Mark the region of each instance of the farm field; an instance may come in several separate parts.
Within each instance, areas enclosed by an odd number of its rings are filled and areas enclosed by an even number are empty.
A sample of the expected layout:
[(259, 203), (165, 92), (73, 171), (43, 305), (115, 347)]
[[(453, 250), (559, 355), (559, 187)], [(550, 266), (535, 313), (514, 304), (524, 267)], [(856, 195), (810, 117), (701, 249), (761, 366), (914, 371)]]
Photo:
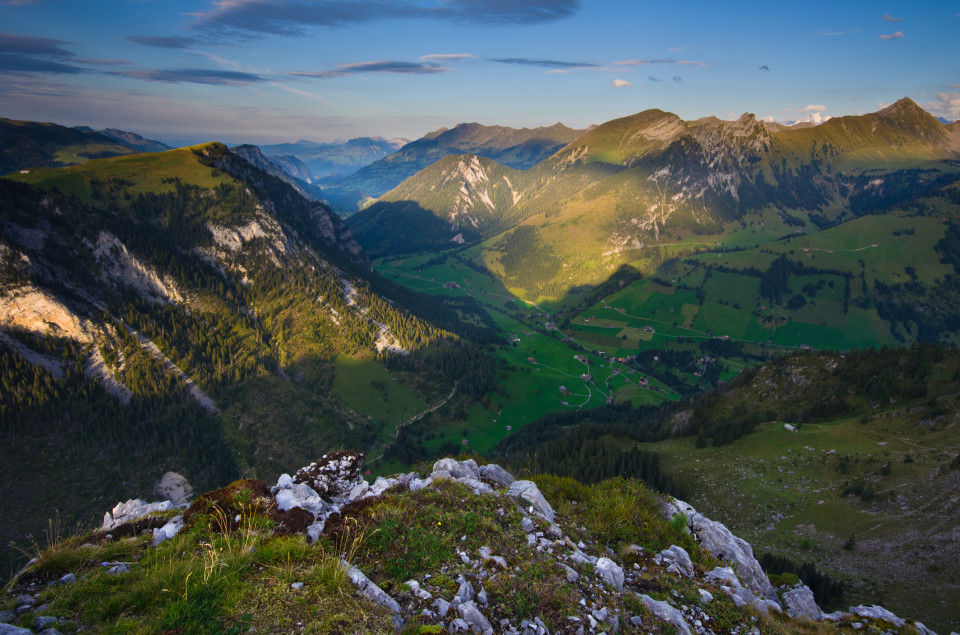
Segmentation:
[[(501, 391), (485, 395), (480, 403), (468, 409), (461, 418), (438, 423), (423, 444), (430, 449), (436, 449), (445, 441), (452, 440), (459, 444), (466, 438), (470, 449), (480, 452), (486, 451), (510, 432), (550, 411), (595, 408), (628, 398), (635, 404), (657, 404), (679, 396), (660, 382), (621, 362), (608, 359), (616, 351), (627, 352), (618, 345), (627, 340), (608, 337), (610, 344), (603, 357), (591, 336), (606, 337), (607, 330), (566, 332), (546, 326), (546, 315), (539, 306), (517, 300), (493, 279), (468, 267), (452, 256), (441, 263), (433, 255), (376, 263), (379, 273), (420, 291), (446, 295), (470, 295), (484, 306), (509, 344), (494, 351)], [(574, 340), (563, 342), (565, 335), (574, 335)]]
[[(522, 300), (474, 262), (478, 247), (377, 261), (376, 268), (383, 275), (416, 290), (439, 295), (470, 295), (489, 313), (508, 345), (489, 348), (497, 363), (498, 389), (483, 396), (480, 402), (432, 420), (430, 432), (420, 439), (431, 451), (451, 442), (482, 453), (522, 426), (550, 412), (601, 407), (609, 403), (658, 404), (716, 386), (778, 354), (805, 349), (841, 350), (900, 345), (917, 334), (913, 327), (893, 328), (872, 303), (877, 283), (899, 288), (914, 280), (933, 286), (954, 271), (932, 247), (946, 235), (947, 224), (941, 219), (893, 213), (860, 218), (834, 227), (807, 235), (783, 224), (776, 210), (767, 210), (733, 225), (726, 237), (716, 237), (724, 248), (739, 247), (738, 251), (706, 252), (667, 262), (651, 275), (605, 286), (606, 291), (584, 289), (562, 299)], [(763, 286), (763, 277), (779, 258), (789, 263), (776, 299)], [(698, 238), (706, 247), (716, 247), (707, 236)]]

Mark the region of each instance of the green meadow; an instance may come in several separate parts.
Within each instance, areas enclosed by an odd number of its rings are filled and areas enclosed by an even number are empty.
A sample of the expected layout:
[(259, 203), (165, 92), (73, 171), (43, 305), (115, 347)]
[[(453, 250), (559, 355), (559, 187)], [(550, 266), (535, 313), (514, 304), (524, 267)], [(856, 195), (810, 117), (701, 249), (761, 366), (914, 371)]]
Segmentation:
[(332, 391), (345, 405), (371, 420), (386, 423), (385, 431), (391, 435), (397, 426), (417, 414), (427, 409), (428, 405), (419, 398), (408, 385), (399, 382), (381, 365), (372, 361), (357, 359), (344, 355), (337, 355), (334, 361), (334, 375)]

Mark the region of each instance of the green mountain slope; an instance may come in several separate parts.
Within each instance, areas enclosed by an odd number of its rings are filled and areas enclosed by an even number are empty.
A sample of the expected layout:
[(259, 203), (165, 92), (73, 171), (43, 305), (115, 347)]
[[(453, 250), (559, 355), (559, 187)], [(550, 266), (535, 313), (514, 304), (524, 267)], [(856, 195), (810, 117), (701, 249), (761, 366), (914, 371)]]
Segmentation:
[[(391, 444), (400, 425), (443, 402), (452, 406), (489, 387), (483, 354), (452, 331), (464, 332), (481, 341), (488, 329), (467, 303), (457, 300), (455, 309), (380, 280), (342, 222), (323, 205), (300, 197), (293, 189), (215, 143), (159, 153), (93, 160), (79, 166), (35, 170), (0, 180), (0, 347), (3, 353), (3, 465), (54, 486), (65, 478), (85, 485), (91, 502), (112, 496), (121, 483), (146, 496), (162, 471), (175, 467), (199, 483), (222, 484), (247, 471), (266, 474), (291, 461), (303, 462), (326, 446), (344, 444), (374, 449)], [(45, 518), (36, 517), (54, 491), (42, 485), (3, 502), (2, 534), (5, 541), (39, 529)], [(86, 518), (92, 507), (62, 509), (69, 518)]]
[(486, 126), (475, 123), (463, 123), (451, 129), (442, 128), (404, 146), (397, 151), (367, 166), (339, 182), (329, 184), (324, 191), (335, 206), (347, 212), (353, 212), (367, 199), (381, 195), (428, 166), (448, 155), (471, 154), (492, 159), (503, 165), (516, 169), (528, 169), (549, 156), (577, 137), (582, 131), (570, 129), (559, 123), (549, 127), (516, 129), (502, 126)]
[(37, 167), (52, 167), (78, 164), (94, 158), (131, 154), (134, 150), (124, 143), (106, 135), (91, 131), (87, 132), (54, 124), (12, 120), (0, 118), (0, 175), (19, 170)]

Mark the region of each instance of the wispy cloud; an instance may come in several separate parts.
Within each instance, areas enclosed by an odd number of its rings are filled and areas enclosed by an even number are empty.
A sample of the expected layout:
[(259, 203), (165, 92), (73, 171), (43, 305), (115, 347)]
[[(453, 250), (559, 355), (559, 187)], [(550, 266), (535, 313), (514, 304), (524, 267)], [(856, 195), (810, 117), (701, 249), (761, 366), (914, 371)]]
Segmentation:
[(468, 59), (479, 59), (476, 55), (465, 53), (458, 53), (456, 54), (431, 54), (422, 56), (418, 58), (420, 61), (427, 62), (453, 62)]
[(0, 53), (0, 72), (31, 73), (44, 73), (77, 74), (87, 72), (85, 69), (53, 60), (23, 55)]
[(672, 79), (672, 81), (676, 82), (680, 82), (684, 80), (683, 79), (681, 76), (677, 75), (675, 75)]
[(678, 60), (670, 58), (655, 58), (651, 59), (632, 59), (613, 62), (617, 66), (639, 66), (662, 65), (673, 65), (671, 64), (705, 67), (710, 66), (704, 62), (693, 60)]
[(107, 59), (85, 58), (73, 58), (73, 62), (80, 64), (102, 66), (114, 66), (127, 65), (131, 63), (130, 61), (119, 59)]
[(275, 88), (315, 100), (330, 106), (335, 106), (335, 104), (324, 98), (311, 92), (299, 89), (277, 81), (268, 81), (269, 85)]
[(661, 79), (651, 75), (649, 75), (648, 78), (648, 80), (655, 82), (660, 82), (665, 81)]
[(899, 39), (904, 37), (904, 33), (901, 31), (897, 31), (891, 34), (882, 34), (878, 37), (883, 40), (890, 40)]
[(74, 54), (60, 45), (70, 44), (64, 40), (0, 33), (0, 72), (17, 73), (37, 73), (76, 74), (89, 72), (85, 69), (72, 64), (80, 62)]
[(809, 104), (804, 107), (797, 110), (800, 112), (823, 112), (827, 109), (825, 105), (813, 104)]
[(629, 81), (621, 79), (614, 79), (612, 83), (614, 87), (620, 88), (624, 87), (628, 87), (632, 85)]
[(761, 65), (758, 70), (765, 71), (770, 71), (770, 69), (768, 65)]
[(833, 32), (822, 32), (817, 34), (816, 37), (820, 38), (825, 37), (835, 37), (847, 35), (853, 33), (853, 31), (837, 31)]
[(62, 58), (73, 57), (75, 54), (59, 46), (70, 43), (61, 40), (4, 33), (0, 33), (0, 53), (6, 53), (32, 55), (54, 58)]
[(599, 68), (600, 66), (596, 64), (584, 62), (576, 62), (553, 60), (525, 58), (497, 58), (489, 60), (491, 61), (506, 64), (535, 66), (556, 69), (570, 69), (593, 68)]
[(193, 69), (163, 70), (153, 70), (145, 69), (117, 72), (116, 75), (152, 82), (159, 82), (177, 84), (188, 83), (208, 85), (243, 86), (265, 81), (267, 78), (258, 74), (225, 70)]
[(897, 23), (902, 21), (902, 17), (893, 17), (888, 14), (884, 14), (879, 18), (882, 20), (893, 23)]
[(673, 47), (669, 48), (670, 51), (675, 52), (679, 52), (687, 49), (691, 47), (687, 46), (682, 46), (680, 47)]
[(434, 64), (425, 64), (412, 62), (379, 60), (339, 65), (336, 70), (314, 71), (296, 71), (287, 73), (287, 75), (316, 78), (332, 78), (349, 76), (366, 73), (388, 73), (412, 75), (421, 75), (448, 72), (448, 68)]
[(182, 49), (192, 47), (197, 43), (193, 38), (181, 36), (128, 36), (123, 39), (129, 42), (150, 47), (172, 49)]
[(580, 0), (368, 0), (361, 2), (346, 0), (215, 0), (211, 10), (193, 14), (198, 20), (198, 27), (213, 31), (268, 33), (284, 35), (299, 35), (314, 27), (336, 27), (354, 24), (396, 19), (424, 19), (485, 26), (512, 25), (529, 25), (554, 21), (572, 16), (579, 10)]

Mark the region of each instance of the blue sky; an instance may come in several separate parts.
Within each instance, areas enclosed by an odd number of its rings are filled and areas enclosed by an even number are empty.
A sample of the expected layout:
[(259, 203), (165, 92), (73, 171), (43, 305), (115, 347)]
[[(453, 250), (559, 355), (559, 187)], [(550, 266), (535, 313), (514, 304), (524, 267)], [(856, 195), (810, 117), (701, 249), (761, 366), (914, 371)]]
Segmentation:
[(713, 115), (727, 120), (746, 112), (783, 122), (867, 113), (907, 95), (938, 116), (960, 119), (960, 3), (941, 1), (890, 2), (844, 1), (828, 4), (617, 0), (0, 0), (0, 117), (124, 129), (162, 140), (270, 143), (303, 139), (326, 141), (365, 135), (416, 138), (433, 129), (462, 122), (532, 127), (560, 122), (580, 128), (655, 107), (689, 119)]

